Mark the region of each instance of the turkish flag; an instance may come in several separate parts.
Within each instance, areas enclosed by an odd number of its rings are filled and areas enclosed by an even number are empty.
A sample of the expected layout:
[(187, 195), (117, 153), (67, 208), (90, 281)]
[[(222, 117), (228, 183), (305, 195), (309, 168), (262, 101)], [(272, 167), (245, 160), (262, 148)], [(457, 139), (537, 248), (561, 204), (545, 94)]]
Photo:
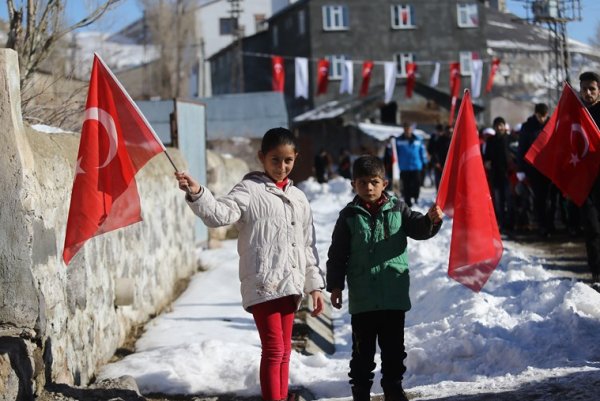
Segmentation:
[(493, 58), (491, 65), (490, 73), (486, 86), (486, 93), (491, 91), (491, 90), (493, 86), (494, 78), (496, 73), (499, 68), (500, 63), (500, 59), (498, 58)]
[(407, 81), (406, 82), (406, 92), (405, 94), (407, 98), (412, 98), (412, 96), (416, 80), (416, 76), (417, 66), (415, 63), (407, 63), (406, 66)]
[(321, 59), (318, 61), (317, 72), (317, 95), (321, 94), (325, 94), (327, 91), (328, 82), (329, 68), (329, 61), (326, 59)]
[(479, 140), (470, 94), (466, 90), (456, 122), (441, 180), (436, 201), (445, 214), (453, 218), (448, 273), (450, 277), (476, 292), (480, 291), (491, 275), (501, 258), (503, 248), (481, 155)]
[(67, 265), (88, 238), (141, 221), (140, 201), (134, 176), (153, 156), (164, 151), (165, 148), (137, 107), (105, 64), (95, 55), (93, 63), (79, 148), (66, 230), (63, 258)]
[(584, 203), (596, 179), (600, 166), (600, 132), (591, 116), (570, 85), (565, 83), (557, 108), (536, 139), (525, 156), (526, 160), (547, 177), (567, 196), (580, 206)]
[(272, 56), (272, 87), (273, 91), (278, 92), (283, 92), (284, 88), (285, 78), (283, 66), (283, 57), (279, 56)]
[(362, 79), (360, 91), (359, 95), (362, 96), (366, 96), (368, 93), (369, 84), (372, 73), (373, 66), (373, 62), (369, 60), (363, 62), (362, 73)]

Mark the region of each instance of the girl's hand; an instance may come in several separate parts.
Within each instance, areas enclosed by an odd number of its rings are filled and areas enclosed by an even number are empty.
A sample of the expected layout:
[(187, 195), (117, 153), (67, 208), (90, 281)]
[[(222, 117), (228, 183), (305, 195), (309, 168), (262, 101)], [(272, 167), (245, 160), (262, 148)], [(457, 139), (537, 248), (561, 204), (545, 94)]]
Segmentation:
[(330, 298), (332, 306), (337, 309), (341, 309), (342, 305), (342, 290), (336, 288), (331, 291), (331, 295)]
[(180, 189), (192, 195), (198, 194), (202, 188), (197, 181), (196, 181), (190, 176), (185, 172), (174, 172), (175, 176), (178, 182)]
[(441, 208), (436, 204), (434, 203), (429, 210), (428, 209), (427, 215), (433, 224), (436, 224), (442, 221), (443, 215)]
[(310, 293), (312, 297), (313, 307), (313, 311), (311, 312), (311, 316), (315, 317), (319, 315), (323, 310), (324, 306), (323, 298), (322, 294), (320, 290), (315, 290)]

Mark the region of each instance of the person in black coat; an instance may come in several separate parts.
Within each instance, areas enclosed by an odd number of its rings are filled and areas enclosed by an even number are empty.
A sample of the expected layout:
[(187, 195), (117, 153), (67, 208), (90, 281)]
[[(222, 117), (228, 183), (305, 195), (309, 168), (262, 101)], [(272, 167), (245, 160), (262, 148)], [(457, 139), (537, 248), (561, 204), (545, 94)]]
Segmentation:
[(518, 142), (518, 165), (519, 171), (524, 173), (533, 193), (533, 207), (538, 226), (539, 234), (542, 237), (547, 237), (553, 226), (553, 215), (547, 204), (549, 199), (549, 193), (551, 185), (551, 181), (525, 160), (525, 155), (542, 130), (548, 119), (549, 115), (549, 107), (544, 103), (539, 103), (535, 105), (534, 114), (526, 122), (522, 124)]
[[(592, 274), (592, 281), (595, 288), (600, 289), (600, 176), (596, 180), (588, 197), (582, 206), (582, 210), (584, 225), (584, 233), (586, 245), (588, 264)], [(600, 75), (594, 72), (584, 72), (579, 76), (580, 82), (580, 95), (585, 105), (597, 126), (600, 126)]]
[(509, 178), (510, 171), (514, 171), (513, 162), (509, 148), (509, 137), (505, 120), (501, 117), (496, 117), (493, 122), (493, 128), (496, 134), (489, 138), (483, 157), (486, 170), (488, 170), (488, 176), (490, 180), (490, 184), (493, 194), (494, 208), (499, 227), (502, 232), (512, 230), (513, 226), (513, 217), (514, 211), (513, 204), (513, 200)]

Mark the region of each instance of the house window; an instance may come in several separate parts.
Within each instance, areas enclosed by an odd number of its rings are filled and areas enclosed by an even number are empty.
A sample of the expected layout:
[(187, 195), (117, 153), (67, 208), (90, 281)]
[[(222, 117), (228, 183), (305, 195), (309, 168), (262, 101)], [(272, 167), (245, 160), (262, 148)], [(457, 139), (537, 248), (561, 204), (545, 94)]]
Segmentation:
[(347, 6), (341, 5), (326, 5), (322, 7), (323, 15), (323, 29), (327, 31), (342, 30), (346, 30), (349, 28), (348, 15), (348, 10)]
[(394, 29), (399, 29), (416, 28), (415, 23), (414, 10), (411, 5), (391, 5), (391, 27)]
[(300, 10), (298, 13), (298, 31), (299, 35), (304, 36), (306, 32), (306, 19), (305, 10)]
[(478, 13), (477, 4), (460, 3), (457, 6), (457, 22), (459, 27), (464, 28), (471, 28), (479, 26), (479, 20)]
[(480, 57), (476, 54), (478, 53), (468, 52), (460, 52), (458, 56), (458, 58), (460, 62), (460, 75), (471, 75), (472, 71), (471, 64), (471, 60), (479, 58)]
[(272, 42), (274, 48), (278, 47), (278, 26), (274, 25), (272, 28)]
[(235, 18), (220, 18), (219, 24), (220, 28), (220, 35), (232, 35), (234, 34), (236, 29), (237, 29), (237, 19)]
[(342, 79), (344, 63), (347, 58), (343, 55), (331, 55), (326, 57), (329, 62), (329, 80), (338, 80)]
[(405, 77), (407, 76), (406, 71), (406, 64), (414, 62), (414, 54), (412, 53), (398, 53), (394, 55), (394, 57), (396, 62), (397, 70), (397, 77)]

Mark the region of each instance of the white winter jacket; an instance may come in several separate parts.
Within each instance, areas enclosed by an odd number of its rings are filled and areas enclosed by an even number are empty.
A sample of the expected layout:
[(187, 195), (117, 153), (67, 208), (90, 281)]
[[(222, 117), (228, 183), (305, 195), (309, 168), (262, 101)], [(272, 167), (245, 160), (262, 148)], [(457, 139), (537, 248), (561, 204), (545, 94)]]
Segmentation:
[(188, 196), (187, 201), (192, 210), (208, 227), (216, 227), (235, 223), (239, 232), (237, 249), (240, 257), (239, 274), (243, 307), (248, 311), (252, 305), (294, 294), (299, 305), (303, 292), (308, 294), (314, 290), (324, 289), (324, 280), (322, 272), (319, 268), (311, 209), (304, 193), (289, 182), (283, 190), (279, 189), (266, 174), (259, 172), (248, 173), (226, 196), (216, 198), (205, 186), (199, 194)]

